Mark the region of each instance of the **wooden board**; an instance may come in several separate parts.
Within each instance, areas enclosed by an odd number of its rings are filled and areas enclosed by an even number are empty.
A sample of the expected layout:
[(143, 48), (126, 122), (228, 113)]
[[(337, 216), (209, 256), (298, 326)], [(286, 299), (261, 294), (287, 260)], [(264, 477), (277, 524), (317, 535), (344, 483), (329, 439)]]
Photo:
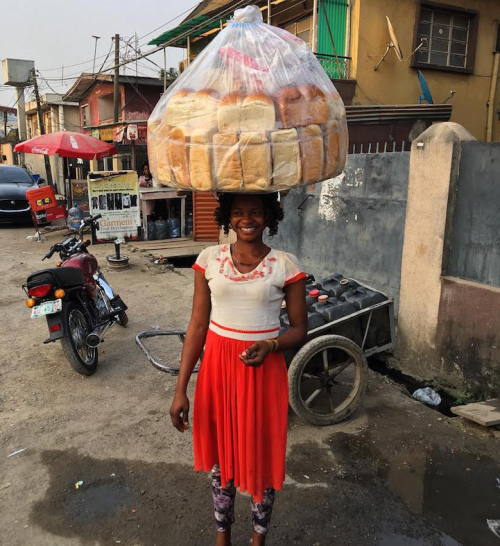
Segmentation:
[(196, 256), (205, 248), (210, 245), (206, 244), (197, 244), (195, 243), (190, 246), (172, 248), (156, 249), (152, 252), (154, 255), (159, 257), (160, 255), (165, 258), (185, 257), (190, 256)]
[(155, 256), (161, 256), (167, 258), (194, 256), (198, 255), (203, 249), (213, 244), (214, 243), (200, 242), (196, 242), (189, 238), (176, 238), (172, 239), (148, 241), (129, 242), (129, 247), (139, 250), (143, 250), (149, 252)]
[(451, 411), (455, 414), (485, 426), (492, 426), (500, 424), (500, 398), (492, 399), (483, 402), (466, 404), (461, 406), (452, 407)]

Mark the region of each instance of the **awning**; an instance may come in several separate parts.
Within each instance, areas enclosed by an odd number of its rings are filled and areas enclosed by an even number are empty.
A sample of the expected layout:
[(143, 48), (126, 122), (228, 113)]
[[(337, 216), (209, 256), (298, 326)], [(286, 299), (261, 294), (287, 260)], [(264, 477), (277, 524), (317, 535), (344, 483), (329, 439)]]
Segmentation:
[(156, 38), (150, 41), (148, 45), (161, 45), (172, 40), (175, 40), (168, 45), (175, 47), (186, 47), (187, 37), (195, 37), (215, 28), (220, 27), (220, 20), (205, 15), (201, 15), (180, 24), (176, 27), (165, 32)]

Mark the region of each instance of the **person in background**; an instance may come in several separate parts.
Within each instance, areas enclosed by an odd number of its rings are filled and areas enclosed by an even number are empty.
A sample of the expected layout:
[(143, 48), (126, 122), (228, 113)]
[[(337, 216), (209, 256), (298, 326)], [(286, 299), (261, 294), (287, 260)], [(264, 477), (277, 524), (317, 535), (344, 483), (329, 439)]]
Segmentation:
[[(189, 427), (189, 402), (186, 391), (190, 376), (203, 348), (204, 353), (196, 384), (193, 426), (194, 470), (211, 472), (217, 546), (230, 545), (236, 487), (252, 495), (251, 509), (253, 526), (252, 546), (263, 546), (268, 529), (276, 490), (281, 489), (285, 475), (288, 399), (288, 380), (283, 351), (296, 347), (304, 341), (307, 328), (305, 293), (305, 275), (294, 255), (268, 247), (261, 238), (267, 228), (271, 236), (276, 234), (283, 212), (275, 194), (254, 196), (225, 193), (219, 197), (220, 206), (216, 211), (216, 220), (226, 233), (232, 228), (237, 238), (236, 243), (211, 246), (203, 250), (193, 266), (195, 277), (192, 313), (183, 348), (176, 389), (170, 411), (172, 423), (182, 433)], [(280, 333), (279, 315), (283, 299), (286, 304), (291, 327)]]
[(142, 175), (139, 176), (139, 186), (142, 187), (151, 187), (152, 185), (152, 177), (151, 172), (150, 172), (148, 163), (145, 163), (142, 168)]
[[(142, 168), (142, 175), (139, 176), (139, 188), (147, 188), (152, 187), (152, 175), (150, 171), (148, 163), (145, 163)], [(153, 215), (155, 207), (155, 202), (152, 200), (145, 200), (145, 213), (148, 218)]]

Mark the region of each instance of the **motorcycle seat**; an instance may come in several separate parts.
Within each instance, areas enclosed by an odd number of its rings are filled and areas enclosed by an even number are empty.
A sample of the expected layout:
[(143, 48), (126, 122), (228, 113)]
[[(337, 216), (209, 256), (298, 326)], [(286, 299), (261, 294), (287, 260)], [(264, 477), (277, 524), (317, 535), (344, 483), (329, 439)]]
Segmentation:
[(30, 288), (37, 285), (47, 283), (53, 283), (59, 287), (66, 288), (80, 285), (84, 283), (84, 277), (81, 269), (73, 267), (59, 267), (57, 268), (52, 268), (38, 271), (29, 276), (27, 280), (27, 287)]

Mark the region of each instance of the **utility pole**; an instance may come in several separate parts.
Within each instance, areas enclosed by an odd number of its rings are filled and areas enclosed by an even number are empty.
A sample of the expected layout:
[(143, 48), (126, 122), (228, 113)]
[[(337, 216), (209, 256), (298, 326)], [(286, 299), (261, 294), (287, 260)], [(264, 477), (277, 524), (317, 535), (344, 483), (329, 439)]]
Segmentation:
[(92, 36), (95, 40), (94, 48), (93, 67), (92, 73), (94, 74), (95, 72), (95, 64), (97, 47), (97, 43), (100, 38), (99, 36), (93, 35)]
[[(34, 88), (38, 118), (39, 126), (41, 135), (45, 135), (45, 129), (41, 107), (40, 97), (39, 93), (36, 72), (34, 68), (32, 70), (32, 76)], [(47, 179), (48, 184), (53, 186), (53, 181), (51, 169), (50, 160), (48, 156), (44, 154), (44, 160)]]
[(114, 63), (115, 61), (114, 76), (114, 92), (113, 96), (114, 104), (114, 121), (115, 123), (119, 121), (120, 102), (119, 101), (119, 73), (120, 51), (120, 35), (116, 33), (114, 37), (115, 47), (115, 56)]

